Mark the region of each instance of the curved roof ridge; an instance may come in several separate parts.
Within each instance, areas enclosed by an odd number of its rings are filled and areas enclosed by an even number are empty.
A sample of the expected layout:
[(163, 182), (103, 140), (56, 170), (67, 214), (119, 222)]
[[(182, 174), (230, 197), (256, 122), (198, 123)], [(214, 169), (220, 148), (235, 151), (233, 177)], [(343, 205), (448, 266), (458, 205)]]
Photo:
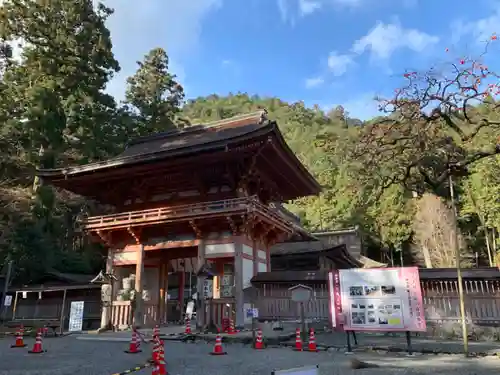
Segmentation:
[(196, 123), (185, 128), (180, 129), (178, 128), (162, 132), (139, 137), (132, 140), (127, 144), (127, 147), (159, 140), (167, 138), (188, 135), (207, 130), (231, 125), (236, 126), (246, 125), (248, 119), (248, 122), (260, 124), (269, 119), (267, 117), (268, 112), (265, 108), (261, 110), (235, 116), (225, 119), (213, 121), (206, 123)]

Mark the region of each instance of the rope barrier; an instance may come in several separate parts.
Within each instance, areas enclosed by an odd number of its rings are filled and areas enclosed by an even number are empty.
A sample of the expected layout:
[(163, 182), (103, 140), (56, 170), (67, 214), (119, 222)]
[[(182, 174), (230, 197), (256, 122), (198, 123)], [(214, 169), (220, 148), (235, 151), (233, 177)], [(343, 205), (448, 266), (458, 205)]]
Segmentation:
[(136, 333), (139, 337), (140, 338), (142, 343), (146, 343), (147, 344), (152, 343), (152, 336), (151, 339), (146, 339), (146, 335), (137, 330)]
[(149, 362), (143, 365), (132, 368), (129, 369), (122, 372), (110, 374), (113, 375), (123, 375), (128, 374), (139, 371), (146, 368), (151, 366), (153, 364)]

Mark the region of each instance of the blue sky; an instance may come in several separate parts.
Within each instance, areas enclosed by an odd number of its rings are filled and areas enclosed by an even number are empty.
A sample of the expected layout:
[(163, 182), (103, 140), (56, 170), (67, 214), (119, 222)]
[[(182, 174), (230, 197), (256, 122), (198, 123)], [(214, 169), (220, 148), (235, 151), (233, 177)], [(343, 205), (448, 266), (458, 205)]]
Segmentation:
[(482, 42), (495, 32), (500, 33), (500, 3), (489, 0), (477, 0), (472, 4), (463, 0), (205, 0), (145, 0), (141, 2), (118, 0), (102, 0), (106, 4), (116, 10), (108, 25), (112, 33), (115, 54), (122, 67), (122, 71), (109, 86), (108, 90), (119, 99), (123, 98), (125, 79), (137, 69), (136, 61), (154, 47), (163, 47), (170, 56), (172, 72), (178, 75), (185, 88), (187, 99), (216, 93), (220, 95), (238, 91), (265, 96), (275, 96), (288, 101), (302, 100), (308, 105), (318, 104), (325, 109), (341, 104), (346, 107), (352, 116), (366, 119), (376, 114), (376, 104), (373, 99), (377, 95), (390, 95), (402, 82), (402, 73), (407, 69), (421, 70), (440, 63), (453, 56), (478, 53)]

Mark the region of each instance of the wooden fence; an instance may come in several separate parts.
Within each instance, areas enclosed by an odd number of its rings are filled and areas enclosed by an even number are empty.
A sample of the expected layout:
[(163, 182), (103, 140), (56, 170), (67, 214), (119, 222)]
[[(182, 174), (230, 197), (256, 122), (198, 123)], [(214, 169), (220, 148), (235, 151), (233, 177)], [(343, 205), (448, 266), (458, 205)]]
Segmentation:
[[(498, 279), (464, 279), (465, 308), (467, 322), (474, 325), (495, 327), (500, 326), (500, 271)], [(426, 318), (428, 325), (440, 325), (459, 322), (460, 316), (457, 280), (443, 279), (422, 280), (421, 285)], [(256, 305), (259, 309), (259, 318), (267, 320), (298, 320), (300, 315), (297, 304), (291, 300), (291, 296), (288, 289), (291, 285), (276, 283), (263, 283), (257, 286), (257, 294)], [(306, 318), (315, 321), (329, 320), (329, 293), (326, 283), (312, 283), (308, 285), (313, 289), (313, 299), (304, 305)], [(303, 282), (307, 286), (307, 281)]]

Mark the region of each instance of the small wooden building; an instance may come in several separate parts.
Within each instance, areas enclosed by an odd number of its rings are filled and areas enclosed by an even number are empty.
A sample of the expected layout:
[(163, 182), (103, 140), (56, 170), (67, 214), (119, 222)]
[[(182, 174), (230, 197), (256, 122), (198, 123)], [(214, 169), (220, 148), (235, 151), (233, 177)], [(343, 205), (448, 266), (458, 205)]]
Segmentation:
[[(203, 287), (207, 276), (201, 275), (197, 280), (197, 317), (199, 326), (208, 323), (209, 315), (216, 318), (216, 323), (227, 313), (235, 311), (236, 326), (244, 323), (243, 289), (250, 285), (250, 279), (259, 272), (270, 270), (270, 247), (276, 243), (291, 239), (308, 239), (310, 235), (274, 204), (320, 193), (320, 186), (288, 147), (275, 121), (268, 119), (265, 110), (205, 125), (199, 125), (149, 136), (133, 141), (121, 155), (109, 160), (86, 165), (38, 171), (38, 175), (45, 182), (115, 207), (115, 213), (87, 218), (80, 225), (90, 236), (108, 246), (107, 272), (114, 273), (118, 279), (114, 286), (112, 308), (103, 307), (103, 321), (111, 319), (113, 326), (130, 325), (132, 305), (129, 300), (116, 300), (123, 297), (132, 279), (135, 292), (135, 324), (149, 325), (166, 322), (168, 275), (177, 272), (183, 288), (186, 272), (198, 272), (205, 263), (217, 272), (213, 281), (213, 292), (210, 312), (203, 297)], [(184, 292), (179, 292), (179, 298), (184, 299)]]
[(363, 267), (363, 263), (351, 256), (347, 249), (346, 245), (343, 244), (332, 247), (323, 249), (319, 248), (314, 249), (306, 248), (287, 249), (286, 247), (271, 250), (271, 272), (284, 271), (321, 271), (337, 269), (352, 268), (358, 268)]
[(27, 325), (41, 321), (58, 321), (64, 330), (68, 327), (71, 302), (76, 301), (84, 301), (83, 329), (95, 329), (100, 325), (101, 309), (101, 296), (100, 285), (91, 284), (92, 275), (61, 273), (53, 270), (46, 272), (40, 283), (35, 285), (22, 285), (9, 288), (8, 294), (12, 296), (12, 303), (7, 309), (5, 313), (6, 320), (22, 322)]

